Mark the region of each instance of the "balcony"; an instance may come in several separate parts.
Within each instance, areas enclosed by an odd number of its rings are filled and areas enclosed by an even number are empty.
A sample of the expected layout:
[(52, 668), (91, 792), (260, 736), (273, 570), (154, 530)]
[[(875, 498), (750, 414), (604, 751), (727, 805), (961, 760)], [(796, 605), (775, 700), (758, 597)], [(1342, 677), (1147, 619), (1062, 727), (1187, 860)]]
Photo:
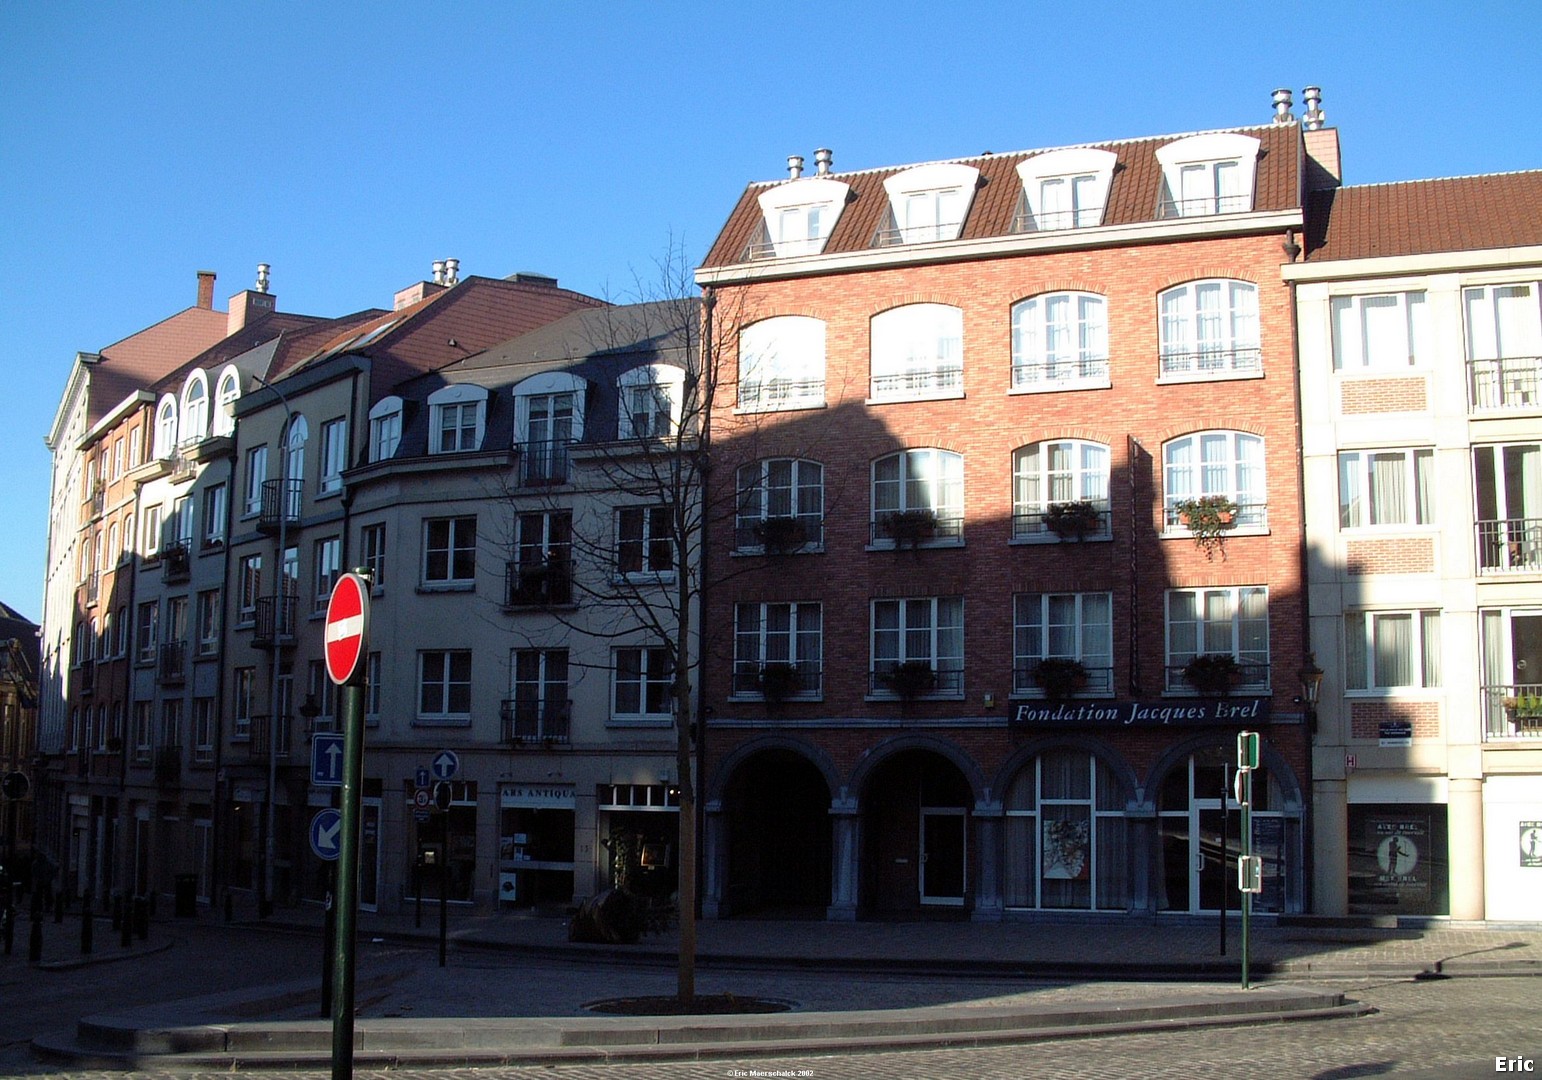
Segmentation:
[(155, 782), (162, 787), (173, 787), (179, 785), (183, 764), (182, 747), (178, 745), (159, 746), (155, 752), (154, 760)]
[(769, 661), (765, 663), (751, 661), (735, 661), (732, 678), (731, 695), (740, 698), (758, 698), (771, 702), (786, 700), (816, 700), (822, 695), (822, 670), (810, 662)]
[(903, 400), (962, 392), (962, 363), (938, 359), (932, 365), (920, 366), (904, 371), (872, 376), (870, 383), (870, 397), (875, 400)]
[(1070, 229), (1092, 227), (1101, 224), (1104, 212), (1104, 206), (1081, 207), (1042, 211), (1035, 216), (1024, 201), (1014, 217), (1011, 232), (1016, 233), (1028, 233), (1044, 231), (1058, 231)]
[(299, 479), (267, 480), (263, 482), (261, 504), (257, 527), (261, 532), (277, 533), (281, 527), (298, 526), (301, 517), (303, 481)]
[(160, 644), (157, 671), (157, 682), (166, 686), (183, 684), (186, 678), (187, 658), (187, 643), (183, 641), (171, 641)]
[(252, 645), (261, 648), (274, 648), (293, 643), (295, 634), (295, 617), (296, 597), (291, 594), (278, 597), (263, 597), (256, 600)]
[(823, 550), (823, 519), (813, 515), (765, 517), (745, 524), (742, 518), (735, 530), (735, 549), (742, 552), (759, 552), (769, 555), (778, 555)]
[[(1085, 682), (1073, 688), (1067, 696), (1074, 698), (1111, 696), (1114, 691), (1114, 669), (1110, 667), (1090, 667), (1084, 665)], [(1034, 662), (1022, 667), (1013, 668), (1013, 696), (1046, 698), (1050, 696), (1040, 681), (1038, 663)]]
[(565, 559), (553, 559), (533, 562), (510, 562), (506, 564), (506, 588), (505, 607), (554, 607), (572, 604), (572, 565)]
[(1162, 348), (1159, 361), (1159, 375), (1163, 378), (1183, 379), (1224, 378), (1262, 374), (1262, 350), (1255, 346), (1240, 346), (1228, 347), (1218, 346), (1190, 351), (1186, 350)]
[(1252, 192), (1245, 193), (1210, 195), (1184, 199), (1168, 198), (1160, 200), (1158, 208), (1158, 218), (1165, 220), (1242, 213), (1252, 210)]
[(930, 661), (913, 659), (902, 661), (878, 661), (869, 674), (869, 695), (908, 699), (957, 697), (964, 692), (964, 670), (960, 668), (936, 668)]
[(1486, 685), (1481, 688), (1484, 719), (1483, 741), (1531, 740), (1542, 743), (1542, 684), (1505, 684), (1501, 685)]
[(564, 484), (569, 481), (571, 472), (570, 439), (526, 442), (520, 445), (519, 482), (522, 487), (540, 487)]
[(535, 743), (569, 745), (570, 739), (571, 701), (512, 698), (502, 701), (501, 712), (504, 741), (512, 746)]
[(880, 512), (871, 522), (871, 540), (874, 545), (881, 544), (898, 548), (923, 546), (939, 542), (956, 543), (962, 541), (963, 514), (925, 509)]
[(103, 515), (105, 507), (105, 485), (99, 481), (94, 484), (86, 501), (87, 513), (90, 519), (96, 519)]
[(1480, 521), (1476, 524), (1477, 546), (1477, 561), (1480, 573), (1488, 574), (1511, 573), (1542, 573), (1542, 518), (1510, 518), (1512, 519)]
[(826, 384), (824, 379), (801, 379), (772, 378), (765, 380), (741, 381), (738, 388), (737, 407), (744, 411), (771, 411), (819, 406), (825, 403)]
[(292, 746), (293, 717), (288, 715), (279, 716), (275, 731), (271, 730), (270, 717), (265, 715), (254, 715), (250, 720), (247, 748), (248, 760), (252, 762), (264, 762), (268, 760), (270, 734), (275, 735), (274, 752), (279, 761), (286, 761), (290, 758)]
[(1467, 361), (1468, 406), (1471, 413), (1531, 410), (1542, 408), (1542, 357), (1510, 357), (1506, 358)]
[(1232, 693), (1251, 695), (1268, 694), (1270, 687), (1270, 663), (1238, 662), (1235, 666), (1235, 671), (1223, 684), (1209, 685), (1196, 685), (1191, 682), (1187, 673), (1188, 665), (1173, 665), (1165, 667), (1165, 691), (1174, 694), (1197, 696), (1225, 696)]
[(165, 543), (160, 552), (163, 584), (171, 585), (187, 582), (190, 577), (190, 543), (186, 540), (181, 539)]
[(78, 586), (78, 607), (85, 607), (96, 603), (100, 593), (100, 572), (92, 571)]
[(1014, 363), (1011, 370), (1012, 388), (1019, 391), (1050, 391), (1091, 386), (1107, 386), (1110, 381), (1110, 362), (1106, 356), (1057, 359)]
[(1104, 500), (1073, 500), (1035, 506), (1031, 505), (1015, 510), (1012, 519), (1012, 540), (1066, 541), (1091, 539), (1096, 540), (1111, 539), (1111, 511)]
[(169, 479), (173, 484), (182, 483), (193, 480), (196, 475), (196, 462), (184, 452), (179, 451), (170, 461)]

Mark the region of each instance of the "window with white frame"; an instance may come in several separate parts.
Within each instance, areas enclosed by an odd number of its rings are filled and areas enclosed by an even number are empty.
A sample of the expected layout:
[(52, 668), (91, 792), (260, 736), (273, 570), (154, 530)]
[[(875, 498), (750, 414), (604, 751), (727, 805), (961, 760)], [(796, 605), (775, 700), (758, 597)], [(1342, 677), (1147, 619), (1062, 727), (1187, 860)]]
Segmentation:
[(315, 588), (313, 610), (317, 612), (325, 612), (333, 589), (341, 572), (341, 537), (332, 537), (316, 541), (314, 549), (314, 580)]
[(161, 735), (161, 746), (166, 749), (181, 750), (182, 738), (184, 702), (180, 699), (168, 699), (162, 702)]
[(147, 506), (142, 514), (143, 530), (142, 551), (145, 558), (150, 559), (158, 556), (163, 538), (162, 519), (162, 508), (158, 506)]
[(1077, 749), (1060, 748), (1045, 751), (1020, 769), (1008, 786), (1003, 800), (1005, 855), (1002, 865), (1002, 899), (1007, 908), (1067, 909), (1128, 911), (1131, 896), (1129, 831), (1125, 810), (1131, 800), (1115, 772), (1103, 759)]
[(369, 571), (372, 591), (383, 589), (386, 582), (386, 525), (381, 523), (362, 526), (360, 537), (361, 561), (364, 568)]
[(205, 489), (203, 496), (203, 520), (204, 524), (202, 544), (205, 548), (218, 547), (224, 543), (226, 527), (226, 484), (217, 484)]
[(152, 662), (156, 659), (159, 640), (159, 604), (155, 601), (138, 604), (136, 639), (137, 658), (140, 663)]
[(182, 444), (195, 443), (208, 435), (209, 414), (209, 399), (207, 377), (200, 369), (189, 376), (183, 390), (181, 411), (180, 440)]
[(1048, 440), (1020, 448), (1013, 455), (1013, 539), (1109, 538), (1110, 534), (1110, 506), (1109, 493), (1110, 449), (1102, 444), (1080, 440)]
[(896, 307), (871, 318), (870, 397), (875, 400), (903, 400), (961, 394), (963, 389), (962, 310), (949, 304), (922, 303)]
[(251, 667), (234, 668), (232, 684), (232, 737), (238, 740), (247, 740), (251, 738), (256, 669)]
[(147, 761), (152, 747), (152, 703), (147, 701), (134, 702), (134, 735), (133, 742), (137, 760)]
[(214, 756), (214, 735), (216, 728), (216, 715), (215, 700), (211, 697), (199, 697), (194, 700), (193, 744), (194, 760), (200, 763), (212, 763)]
[(369, 412), (370, 435), (369, 461), (375, 463), (395, 456), (401, 440), (403, 403), (401, 397), (389, 396), (376, 403)]
[(1268, 589), (1263, 586), (1228, 587), (1169, 590), (1166, 596), (1167, 690), (1187, 694), (1194, 689), (1185, 676), (1185, 667), (1198, 656), (1230, 655), (1240, 667), (1239, 689), (1266, 690), (1269, 683)]
[(429, 395), (430, 421), (429, 452), (433, 454), (472, 451), (480, 448), (485, 431), (486, 415), (489, 393), (484, 388), (468, 384), (457, 384), (442, 388)]
[(956, 696), (962, 694), (964, 665), (963, 600), (960, 596), (873, 600), (871, 606), (871, 693), (903, 696), (907, 694)]
[(741, 550), (758, 548), (783, 552), (821, 549), (823, 545), (824, 469), (821, 463), (805, 459), (771, 458), (740, 466), (736, 476), (738, 501), (736, 517), (735, 546)]
[(1438, 610), (1360, 611), (1344, 613), (1346, 652), (1345, 691), (1367, 691), (1440, 686), (1440, 614)]
[(759, 696), (773, 701), (785, 698), (818, 698), (822, 691), (822, 605), (818, 603), (743, 603), (735, 605), (735, 654), (731, 693), (737, 696)]
[(511, 606), (548, 606), (569, 604), (573, 597), (572, 570), (572, 512), (563, 510), (529, 512), (516, 515), (513, 558), (507, 583), (506, 602)]
[(571, 385), (579, 380), (565, 376), (566, 388), (557, 389), (556, 372), (550, 380), (539, 376), (526, 382), (548, 387), (547, 392), (530, 392), (532, 388), (524, 385), (516, 390), (516, 436), (521, 454), (520, 481), (527, 485), (562, 484), (570, 479), (571, 445), (583, 435), (583, 392)]
[(175, 499), (173, 503), (172, 516), (168, 531), (168, 544), (180, 545), (184, 550), (190, 550), (195, 532), (194, 507), (193, 499), (187, 495)]
[(1527, 283), (1474, 287), (1463, 290), (1470, 406), (1475, 409), (1534, 408), (1542, 403), (1542, 310), (1538, 303), (1538, 286)]
[(1159, 217), (1166, 218), (1205, 216), (1248, 212), (1253, 208), (1256, 166), (1260, 145), (1260, 139), (1235, 133), (1217, 133), (1186, 137), (1160, 147), (1155, 153), (1164, 175)]
[(623, 373), (618, 380), (620, 411), (618, 422), (618, 437), (622, 439), (662, 439), (676, 434), (681, 424), (685, 371), (676, 366), (655, 364), (637, 367)]
[(472, 654), (470, 650), (428, 650), (419, 652), (419, 687), (417, 719), (421, 721), (440, 722), (469, 722), (471, 710), (471, 688)]
[(315, 715), (309, 718), (308, 725), (312, 732), (337, 730), (337, 718), (335, 685), (327, 675), (325, 660), (312, 660), (308, 666), (307, 699), (306, 706), (315, 710)]
[(379, 650), (368, 653), (366, 661), (366, 678), (365, 709), (367, 726), (378, 726), (381, 708), (382, 654)]
[(624, 577), (667, 574), (675, 569), (673, 527), (674, 512), (670, 506), (622, 507), (617, 512), (617, 573)]
[(512, 652), (511, 700), (508, 711), (506, 735), (516, 738), (537, 738), (569, 741), (569, 655), (567, 649), (517, 649)]
[(250, 448), (246, 455), (245, 484), (243, 496), (243, 513), (247, 516), (256, 516), (261, 512), (264, 483), (267, 477), (268, 455), (268, 447), (264, 445)]
[(1054, 690), (1040, 677), (1039, 664), (1048, 659), (1077, 661), (1083, 666), (1083, 678), (1070, 688), (1071, 693), (1108, 694), (1113, 693), (1112, 608), (1110, 592), (1021, 594), (1014, 596), (1014, 694), (1039, 696)]
[(1429, 362), (1431, 349), (1429, 308), (1424, 291), (1335, 297), (1330, 300), (1335, 370), (1346, 371), (1371, 370), (1395, 370)]
[(469, 585), (474, 582), (476, 565), (477, 521), (475, 516), (429, 519), (424, 522), (424, 548), (422, 582), (426, 585)]
[(220, 637), (221, 611), (221, 591), (216, 589), (199, 592), (198, 597), (198, 651), (200, 655), (208, 656), (218, 652)]
[(228, 368), (221, 373), (216, 390), (215, 410), (213, 418), (212, 431), (215, 436), (228, 436), (233, 434), (235, 426), (234, 407), (240, 396), (240, 382), (238, 373), (233, 369)]
[(251, 554), (242, 557), (238, 565), (238, 596), (237, 621), (242, 624), (249, 623), (255, 619), (255, 614), (262, 587), (262, 554)]
[(175, 453), (177, 442), (177, 432), (178, 412), (175, 398), (168, 395), (163, 398), (158, 407), (156, 421), (154, 454), (157, 459), (168, 459)]
[(1256, 375), (1262, 372), (1257, 295), (1257, 287), (1250, 282), (1222, 279), (1190, 282), (1164, 291), (1159, 295), (1160, 375), (1172, 378), (1224, 378)]
[(1012, 308), (1012, 387), (1018, 390), (1049, 390), (1088, 385), (1108, 385), (1110, 378), (1106, 299), (1091, 293), (1067, 293), (1040, 295), (1020, 301)]
[(321, 426), (321, 451), (319, 491), (325, 493), (340, 491), (342, 487), (342, 473), (347, 464), (347, 422), (343, 417), (323, 422)]
[(659, 646), (646, 647), (619, 647), (612, 650), (613, 677), (612, 696), (612, 720), (656, 722), (669, 720), (673, 710), (672, 692), (674, 675), (667, 648)]
[(819, 254), (845, 207), (849, 194), (849, 185), (825, 177), (818, 176), (802, 178), (768, 188), (757, 199), (763, 219), (762, 229), (746, 253), (749, 259)]
[(933, 164), (912, 167), (885, 178), (884, 187), (889, 200), (889, 213), (875, 240), (875, 246), (954, 240), (959, 237), (979, 180), (979, 169), (962, 164)]
[(930, 541), (956, 542), (961, 540), (964, 515), (963, 457), (955, 452), (929, 448), (902, 451), (879, 458), (872, 466), (872, 538), (875, 543)]
[(128, 468), (134, 468), (142, 463), (142, 428), (134, 427), (129, 434)]
[(805, 316), (776, 316), (749, 325), (739, 334), (739, 376), (737, 400), (738, 408), (746, 410), (777, 410), (823, 405), (825, 401), (826, 327), (822, 320)]
[(1014, 232), (1059, 230), (1095, 226), (1102, 222), (1117, 156), (1110, 151), (1087, 148), (1053, 151), (1024, 159), (1016, 168), (1023, 185), (1023, 195)]
[(1341, 528), (1420, 525), (1432, 523), (1433, 450), (1428, 449), (1342, 451), (1339, 455), (1339, 507)]
[(1264, 444), (1260, 437), (1239, 431), (1211, 431), (1196, 433), (1171, 441), (1164, 446), (1164, 499), (1166, 528), (1182, 531), (1179, 504), (1205, 497), (1226, 498), (1237, 506), (1235, 521), (1238, 528), (1264, 528), (1267, 524), (1267, 501)]
[(114, 441), (113, 452), (113, 479), (117, 480), (122, 476), (125, 470), (125, 444), (123, 438)]

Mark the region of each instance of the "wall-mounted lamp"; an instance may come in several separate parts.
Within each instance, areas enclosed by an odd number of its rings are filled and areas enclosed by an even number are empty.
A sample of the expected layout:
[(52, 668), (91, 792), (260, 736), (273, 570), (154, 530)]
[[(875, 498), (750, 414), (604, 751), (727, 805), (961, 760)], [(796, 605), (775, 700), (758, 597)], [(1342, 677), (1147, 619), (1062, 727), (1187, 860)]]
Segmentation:
[(1308, 652), (1305, 664), (1297, 673), (1302, 693), (1302, 699), (1310, 732), (1315, 735), (1318, 727), (1318, 705), (1321, 686), (1325, 673), (1316, 665), (1314, 653)]

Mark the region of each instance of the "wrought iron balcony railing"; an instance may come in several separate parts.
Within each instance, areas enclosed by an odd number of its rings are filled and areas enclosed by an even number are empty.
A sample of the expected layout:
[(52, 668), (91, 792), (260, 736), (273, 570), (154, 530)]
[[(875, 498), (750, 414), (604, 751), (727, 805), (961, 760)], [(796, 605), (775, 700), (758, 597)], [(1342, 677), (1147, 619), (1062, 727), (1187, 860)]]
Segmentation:
[(564, 559), (549, 559), (535, 562), (510, 562), (506, 564), (506, 584), (505, 607), (548, 607), (572, 604), (573, 588), (571, 563)]
[(1107, 383), (1110, 378), (1110, 362), (1107, 356), (1014, 362), (1011, 373), (1013, 389), (1049, 390), (1065, 386), (1079, 386), (1089, 383)]
[(1163, 348), (1160, 354), (1159, 375), (1166, 377), (1203, 377), (1226, 378), (1238, 375), (1250, 375), (1262, 372), (1262, 352), (1258, 346), (1218, 346), (1193, 349)]
[(918, 661), (879, 661), (869, 673), (869, 692), (874, 695), (885, 695), (903, 699), (956, 696), (964, 691), (964, 670), (960, 668), (923, 667)]
[(1172, 665), (1165, 668), (1166, 683), (1165, 688), (1167, 692), (1200, 696), (1224, 695), (1234, 693), (1257, 695), (1268, 692), (1270, 685), (1270, 663), (1238, 662), (1233, 676), (1222, 685), (1194, 685), (1187, 673), (1187, 665)]
[(1542, 572), (1542, 518), (1512, 518), (1500, 520), (1481, 520), (1476, 523), (1477, 549), (1477, 563), (1481, 573)]
[(248, 761), (268, 761), (271, 736), (274, 755), (281, 761), (287, 761), (291, 755), (292, 743), (293, 717), (289, 715), (279, 715), (276, 724), (272, 723), (272, 718), (266, 715), (254, 715), (250, 719), (247, 747)]
[(758, 697), (770, 701), (785, 699), (816, 699), (822, 694), (822, 669), (816, 664), (806, 661), (797, 662), (787, 661), (735, 661), (732, 678), (731, 694), (737, 697)]
[(516, 697), (502, 700), (501, 709), (504, 742), (513, 745), (532, 743), (568, 744), (570, 740), (572, 701)]
[(1524, 356), (1467, 361), (1468, 405), (1471, 412), (1536, 409), (1542, 407), (1542, 357)]
[(518, 476), (523, 487), (549, 486), (568, 483), (571, 471), (571, 439), (534, 441), (521, 444)]
[(737, 405), (739, 409), (753, 411), (770, 411), (820, 405), (824, 404), (826, 388), (825, 379), (803, 379), (771, 378), (740, 381), (738, 388)]
[(173, 540), (163, 545), (160, 552), (163, 584), (174, 584), (187, 581), (190, 576), (190, 544), (184, 540)]
[(1485, 741), (1513, 740), (1517, 739), (1542, 741), (1542, 684), (1498, 684), (1481, 687), (1484, 718), (1483, 736)]
[(187, 645), (185, 641), (169, 641), (161, 644), (159, 648), (157, 675), (158, 681), (164, 685), (180, 684), (186, 681)]
[(265, 648), (292, 643), (295, 633), (295, 614), (296, 598), (292, 594), (278, 597), (261, 597), (256, 600), (254, 627), (252, 642), (256, 646)]
[[(1085, 682), (1071, 689), (1070, 697), (1086, 697), (1108, 696), (1114, 692), (1114, 669), (1110, 667), (1096, 667), (1084, 666)], [(1045, 697), (1049, 696), (1038, 677), (1038, 662), (1034, 661), (1024, 666), (1013, 668), (1013, 694), (1018, 696)]]
[(871, 536), (873, 544), (884, 543), (899, 547), (912, 546), (939, 541), (956, 541), (962, 539), (963, 514), (945, 511), (908, 510), (879, 512), (871, 522)]
[(281, 521), (287, 526), (296, 526), (300, 522), (303, 497), (303, 481), (299, 479), (278, 480), (264, 480), (262, 487), (261, 507), (257, 524), (260, 531), (278, 532)]

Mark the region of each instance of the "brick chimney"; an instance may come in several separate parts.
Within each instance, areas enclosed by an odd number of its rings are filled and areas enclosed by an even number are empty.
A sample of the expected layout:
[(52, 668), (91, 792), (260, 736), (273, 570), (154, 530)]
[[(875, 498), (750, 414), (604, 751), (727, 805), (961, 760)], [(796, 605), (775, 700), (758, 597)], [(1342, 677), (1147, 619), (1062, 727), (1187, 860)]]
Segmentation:
[(214, 288), (217, 274), (213, 271), (202, 270), (197, 272), (197, 282), (198, 280), (196, 306), (201, 309), (208, 310), (213, 310)]
[(230, 298), (228, 305), (227, 336), (236, 332), (261, 315), (276, 310), (276, 297), (269, 292), (269, 264), (261, 262), (258, 266), (256, 287), (236, 294)]

